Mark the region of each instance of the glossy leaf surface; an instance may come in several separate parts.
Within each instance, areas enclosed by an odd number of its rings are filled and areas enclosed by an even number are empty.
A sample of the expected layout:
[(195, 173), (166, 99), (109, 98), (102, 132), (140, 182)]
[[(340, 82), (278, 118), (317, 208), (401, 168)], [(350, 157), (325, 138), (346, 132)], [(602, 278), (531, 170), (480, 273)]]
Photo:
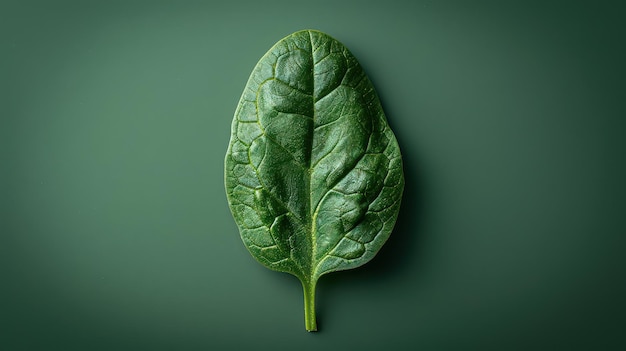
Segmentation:
[(374, 88), (355, 58), (341, 43), (324, 33), (310, 30), (297, 32), (281, 40), (264, 55), (253, 70), (236, 110), (232, 126), (232, 134), (225, 161), (225, 179), (228, 201), (244, 243), (254, 258), (270, 269), (291, 273), (301, 280), (305, 294), (305, 319), (307, 331), (316, 330), (315, 313), (315, 286), (320, 276), (330, 272), (354, 268), (367, 262), (375, 255), (390, 235), (398, 214), (404, 183), (400, 151), (393, 133), (389, 127)]

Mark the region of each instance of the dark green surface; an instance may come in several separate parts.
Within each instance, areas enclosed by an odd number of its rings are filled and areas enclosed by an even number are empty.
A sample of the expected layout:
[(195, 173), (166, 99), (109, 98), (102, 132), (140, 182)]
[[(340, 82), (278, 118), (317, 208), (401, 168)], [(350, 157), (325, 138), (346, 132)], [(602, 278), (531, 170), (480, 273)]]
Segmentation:
[[(487, 349), (614, 350), (624, 349), (625, 312), (626, 171), (624, 10), (607, 2), (565, 2), (553, 5), (494, 1), (490, 3), (417, 1), (346, 4), (331, 0), (320, 8), (307, 3), (235, 2), (229, 5), (122, 2), (2, 1), (0, 13), (0, 350), (201, 350), (250, 347), (305, 350), (340, 349), (483, 350)], [(302, 328), (300, 285), (296, 278), (261, 268), (245, 250), (230, 214), (223, 189), (223, 164), (233, 112), (248, 76), (261, 53), (283, 36), (305, 27), (326, 31), (349, 47), (372, 80), (402, 148), (407, 185), (397, 228), (374, 261), (354, 271), (330, 274), (318, 285), (318, 335), (307, 334)]]

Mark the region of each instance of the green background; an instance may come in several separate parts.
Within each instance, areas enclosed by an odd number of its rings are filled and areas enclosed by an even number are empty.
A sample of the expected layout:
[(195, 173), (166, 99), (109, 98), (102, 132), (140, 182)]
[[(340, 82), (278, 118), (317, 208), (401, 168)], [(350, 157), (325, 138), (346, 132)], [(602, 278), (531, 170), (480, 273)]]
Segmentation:
[[(2, 1), (0, 7), (0, 350), (213, 350), (218, 349), (391, 350), (621, 350), (626, 344), (626, 253), (626, 166), (625, 12), (614, 2), (328, 1), (143, 2), (121, 1)], [(296, 278), (264, 269), (246, 252), (228, 208), (223, 185), (223, 160), (229, 139), (231, 119), (247, 78), (259, 58), (278, 40), (295, 31), (310, 28), (325, 31), (345, 44), (357, 57), (375, 85), (403, 152), (407, 185), (396, 229), (377, 257), (360, 269), (324, 276), (318, 287), (319, 334), (305, 333), (301, 287)]]

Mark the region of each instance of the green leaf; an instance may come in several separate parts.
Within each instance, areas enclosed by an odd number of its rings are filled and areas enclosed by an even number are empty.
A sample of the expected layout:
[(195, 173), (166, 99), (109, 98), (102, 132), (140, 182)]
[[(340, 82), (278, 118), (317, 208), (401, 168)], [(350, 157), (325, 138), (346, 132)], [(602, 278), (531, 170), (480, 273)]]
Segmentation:
[(315, 289), (318, 279), (325, 273), (358, 267), (373, 258), (390, 235), (398, 214), (404, 183), (400, 151), (394, 135), (389, 126), (374, 88), (355, 58), (340, 42), (319, 31), (307, 30), (294, 33), (279, 41), (260, 60), (252, 72), (236, 110), (232, 125), (232, 134), (225, 161), (225, 181), (228, 201), (243, 242), (255, 259), (270, 269), (290, 273), (299, 278), (304, 288), (306, 330), (317, 330), (315, 315)]

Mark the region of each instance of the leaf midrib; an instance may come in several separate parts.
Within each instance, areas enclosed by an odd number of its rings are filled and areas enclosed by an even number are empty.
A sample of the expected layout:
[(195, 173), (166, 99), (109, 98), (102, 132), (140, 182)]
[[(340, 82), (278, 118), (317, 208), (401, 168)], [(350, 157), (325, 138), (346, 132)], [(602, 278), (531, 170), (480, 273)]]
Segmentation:
[(312, 32), (309, 29), (307, 32), (309, 36), (310, 48), (311, 69), (312, 95), (311, 93), (312, 125), (312, 131), (309, 154), (308, 177), (309, 175), (307, 193), (309, 197), (309, 219), (310, 221), (309, 232), (311, 247), (310, 254), (311, 252), (310, 261), (310, 276), (306, 278), (314, 281), (317, 273), (317, 267), (318, 263), (315, 260), (317, 248), (316, 226), (317, 212), (317, 205), (314, 211), (312, 191), (311, 187), (313, 170), (312, 164), (313, 154), (313, 144), (315, 132), (316, 111), (315, 104), (315, 64)]

